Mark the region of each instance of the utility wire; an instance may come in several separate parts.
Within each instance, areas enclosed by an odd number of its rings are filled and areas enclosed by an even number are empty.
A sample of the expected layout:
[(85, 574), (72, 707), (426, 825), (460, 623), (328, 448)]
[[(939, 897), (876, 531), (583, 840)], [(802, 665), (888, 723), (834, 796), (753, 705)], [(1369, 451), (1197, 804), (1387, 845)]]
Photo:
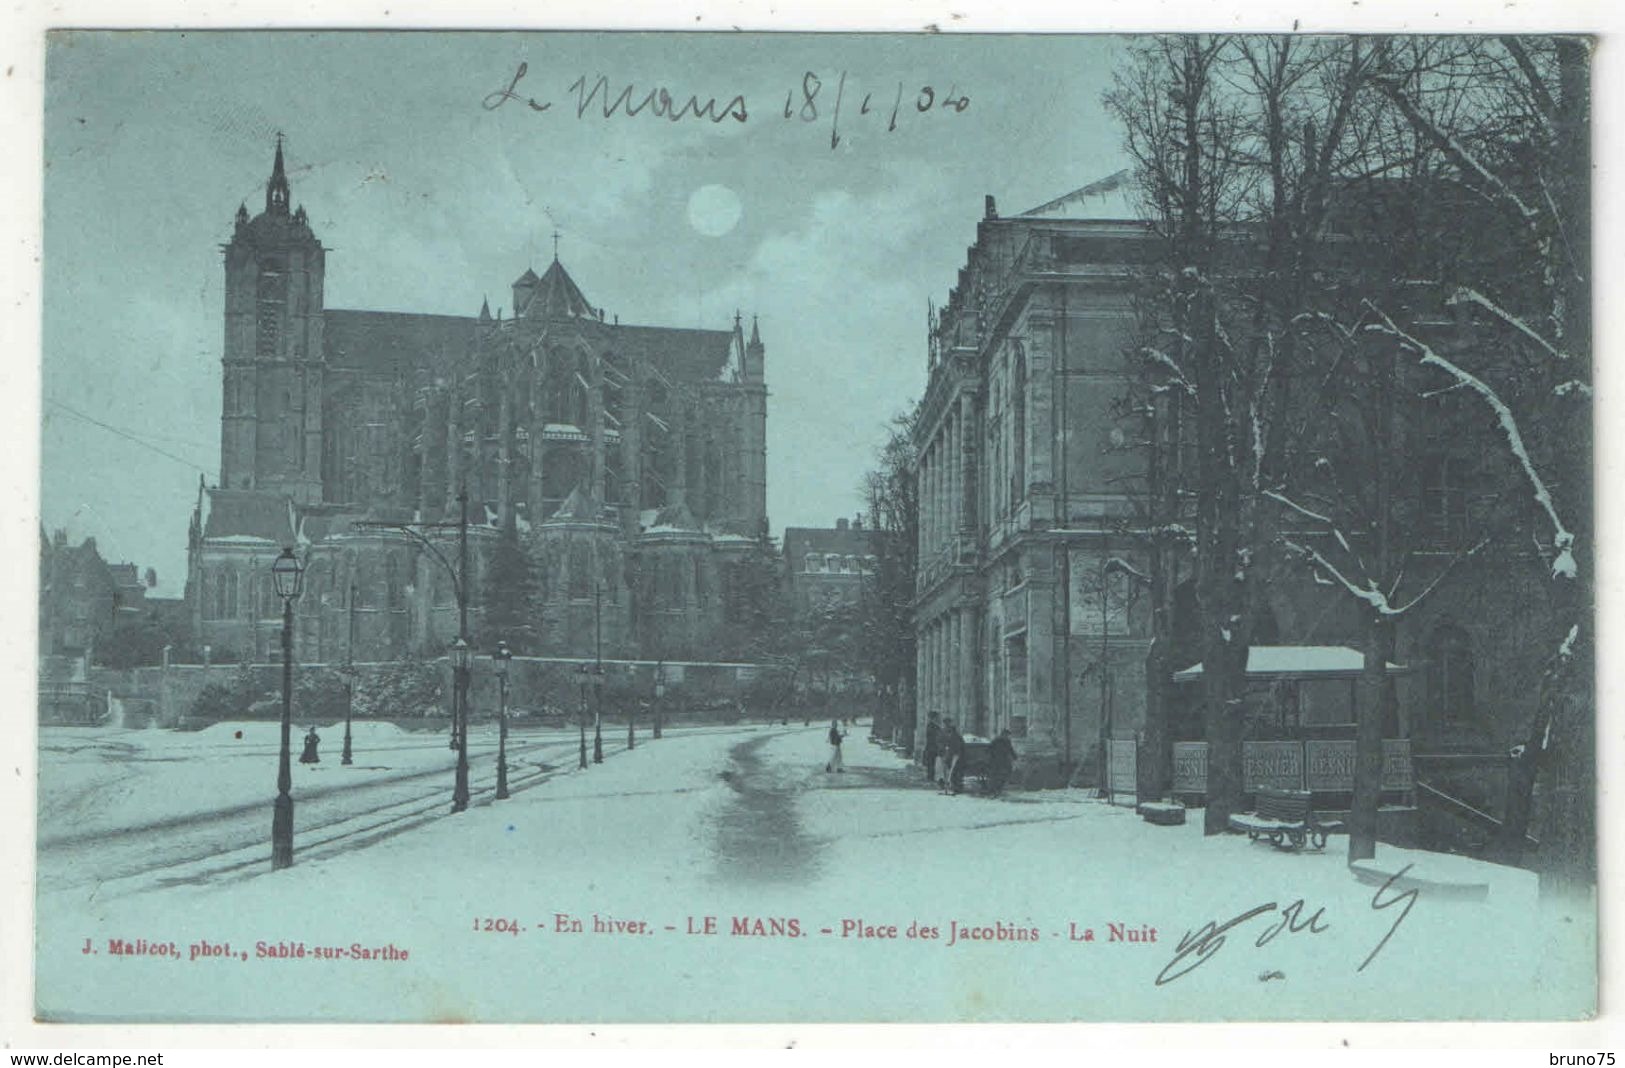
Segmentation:
[(45, 402), (54, 407), (152, 451), (204, 474), (208, 474), (209, 468), (193, 461), (176, 455), (142, 438), (131, 432), (107, 423), (51, 398), (45, 397)]

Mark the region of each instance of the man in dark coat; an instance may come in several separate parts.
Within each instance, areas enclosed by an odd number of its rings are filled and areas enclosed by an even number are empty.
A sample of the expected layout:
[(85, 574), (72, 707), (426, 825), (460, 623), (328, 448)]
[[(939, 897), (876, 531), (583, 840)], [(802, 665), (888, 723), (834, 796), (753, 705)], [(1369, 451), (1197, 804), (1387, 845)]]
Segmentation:
[(943, 739), (944, 757), (946, 768), (946, 784), (943, 792), (953, 794), (959, 793), (963, 784), (963, 764), (965, 752), (965, 744), (964, 739), (953, 720), (949, 719), (945, 722)]
[(304, 739), (304, 748), (299, 762), (309, 764), (319, 762), (318, 748), (319, 744), (319, 737), (314, 727), (310, 727)]
[(924, 748), (922, 756), (926, 776), (929, 781), (934, 781), (936, 773), (936, 763), (939, 752), (941, 740), (941, 729), (937, 715), (934, 713), (929, 716), (925, 734)]
[(1001, 793), (1010, 776), (1016, 756), (1008, 728), (1001, 731), (991, 744), (989, 754), (988, 792), (995, 796)]

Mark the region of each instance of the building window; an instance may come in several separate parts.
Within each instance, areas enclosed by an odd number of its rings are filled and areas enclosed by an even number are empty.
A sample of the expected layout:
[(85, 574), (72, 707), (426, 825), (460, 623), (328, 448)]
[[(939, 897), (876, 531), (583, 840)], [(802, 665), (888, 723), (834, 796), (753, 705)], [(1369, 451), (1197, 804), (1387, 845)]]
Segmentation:
[(569, 546), (569, 597), (579, 600), (591, 596), (591, 564), (588, 546), (580, 542), (572, 542)]
[(1421, 526), (1426, 541), (1437, 545), (1452, 546), (1461, 544), (1466, 537), (1467, 513), (1466, 464), (1462, 459), (1444, 454), (1433, 454), (1423, 459), (1423, 474)]
[(386, 603), (391, 610), (403, 609), (405, 605), (404, 588), (399, 575), (399, 561), (395, 555), (391, 554), (386, 559), (385, 571), (386, 575)]
[(821, 558), (818, 554), (812, 553), (807, 553), (804, 559), (804, 571), (808, 573), (816, 573), (822, 570), (821, 563)]
[(285, 277), (278, 264), (268, 264), (259, 272), (257, 290), (257, 331), (256, 350), (261, 357), (272, 357), (278, 354), (283, 309), (286, 302), (286, 286)]
[(837, 573), (840, 569), (840, 557), (834, 554), (828, 554), (825, 558), (825, 570), (831, 573)]
[(1464, 724), (1473, 721), (1475, 704), (1474, 689), (1474, 664), (1469, 635), (1461, 628), (1452, 624), (1442, 624), (1433, 632), (1429, 652), (1429, 703), (1432, 722), (1442, 725)]

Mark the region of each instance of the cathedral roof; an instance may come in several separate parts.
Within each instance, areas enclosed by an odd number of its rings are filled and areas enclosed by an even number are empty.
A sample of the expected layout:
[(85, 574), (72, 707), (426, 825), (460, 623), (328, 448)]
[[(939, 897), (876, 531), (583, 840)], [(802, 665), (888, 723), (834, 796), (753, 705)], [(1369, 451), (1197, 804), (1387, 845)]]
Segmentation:
[(601, 313), (590, 304), (558, 259), (554, 259), (540, 279), (529, 268), (514, 284), (516, 305), (515, 314), (520, 317), (551, 319), (601, 319)]
[(203, 533), (206, 539), (242, 542), (262, 541), (279, 546), (293, 545), (296, 540), (288, 498), (280, 494), (248, 490), (210, 489), (208, 514)]
[(617, 325), (610, 327), (613, 348), (621, 354), (646, 361), (672, 379), (687, 381), (714, 381), (729, 358), (733, 335), (731, 331), (723, 331), (643, 326)]
[(353, 369), (378, 374), (403, 373), (419, 367), (448, 366), (466, 357), (474, 346), (476, 319), (469, 317), (393, 312), (327, 309), (324, 314), (324, 349), (329, 365), (342, 369)]

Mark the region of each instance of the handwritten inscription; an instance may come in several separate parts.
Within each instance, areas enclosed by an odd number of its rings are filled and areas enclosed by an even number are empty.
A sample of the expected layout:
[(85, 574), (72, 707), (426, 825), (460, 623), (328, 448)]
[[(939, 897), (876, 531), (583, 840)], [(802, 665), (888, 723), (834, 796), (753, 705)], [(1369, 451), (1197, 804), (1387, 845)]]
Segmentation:
[[(1224, 922), (1210, 921), (1194, 931), (1189, 931), (1180, 939), (1173, 957), (1156, 976), (1155, 985), (1160, 986), (1173, 982), (1206, 963), (1226, 945), (1228, 934), (1255, 918), (1275, 913), (1274, 922), (1261, 933), (1253, 944), (1260, 949), (1282, 935), (1307, 937), (1320, 934), (1329, 929), (1329, 923), (1324, 921), (1324, 907), (1308, 912), (1308, 905), (1300, 898), (1283, 907), (1272, 901), (1253, 907)], [(1363, 971), (1388, 943), (1410, 912), (1418, 893), (1415, 888), (1391, 893), (1394, 883), (1410, 870), (1411, 865), (1407, 865), (1386, 880), (1373, 896), (1371, 906), (1373, 911), (1383, 911), (1398, 905), (1404, 906), (1372, 950), (1355, 970)]]
[[(809, 124), (828, 123), (831, 150), (843, 143), (843, 123), (864, 122), (891, 133), (899, 128), (900, 117), (938, 113), (961, 114), (970, 107), (971, 99), (953, 83), (945, 90), (929, 84), (909, 89), (899, 80), (882, 90), (864, 89), (844, 69), (832, 76), (833, 90), (827, 88), (825, 78), (815, 71), (805, 71), (796, 85), (785, 92), (781, 121)], [(653, 119), (669, 122), (748, 123), (753, 115), (744, 93), (703, 96), (698, 93), (684, 94), (665, 86), (640, 86), (599, 73), (576, 76), (559, 95), (572, 104), (576, 120)], [(520, 62), (505, 87), (489, 92), (482, 100), (483, 109), (493, 111), (511, 104), (534, 113), (553, 112), (555, 99), (543, 89), (538, 97), (520, 86), (530, 76), (528, 62)]]

